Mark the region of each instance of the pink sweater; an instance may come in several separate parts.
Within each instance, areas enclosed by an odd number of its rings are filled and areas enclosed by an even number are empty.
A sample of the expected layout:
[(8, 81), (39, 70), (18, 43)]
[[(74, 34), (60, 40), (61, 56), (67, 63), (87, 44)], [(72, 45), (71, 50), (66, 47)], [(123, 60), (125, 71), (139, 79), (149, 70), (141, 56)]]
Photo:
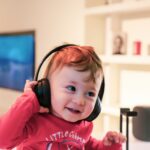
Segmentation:
[(9, 111), (0, 118), (0, 148), (5, 148), (10, 149), (16, 146), (18, 150), (121, 150), (121, 144), (114, 144), (111, 146), (104, 146), (102, 141), (94, 139), (90, 136), (93, 128), (93, 124), (91, 122), (83, 121), (78, 122), (74, 123), (68, 122), (52, 115), (47, 113), (38, 113), (40, 107), (37, 99), (33, 91), (29, 91), (22, 94), (17, 100), (15, 104), (11, 107)]

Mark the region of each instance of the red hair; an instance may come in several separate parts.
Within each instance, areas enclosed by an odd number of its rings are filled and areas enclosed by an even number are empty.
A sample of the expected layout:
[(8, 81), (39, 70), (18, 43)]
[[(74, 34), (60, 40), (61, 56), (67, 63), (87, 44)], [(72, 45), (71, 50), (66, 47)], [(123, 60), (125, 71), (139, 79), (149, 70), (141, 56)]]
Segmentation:
[(91, 80), (91, 79), (95, 82), (96, 75), (98, 71), (103, 75), (102, 66), (102, 65), (101, 61), (95, 52), (93, 48), (94, 47), (88, 46), (68, 46), (56, 52), (55, 53), (50, 60), (47, 66), (45, 73), (45, 77), (47, 77), (49, 73), (50, 76), (55, 70), (60, 69), (64, 66), (74, 67), (76, 70), (81, 72), (86, 71), (90, 71), (90, 75), (89, 80)]

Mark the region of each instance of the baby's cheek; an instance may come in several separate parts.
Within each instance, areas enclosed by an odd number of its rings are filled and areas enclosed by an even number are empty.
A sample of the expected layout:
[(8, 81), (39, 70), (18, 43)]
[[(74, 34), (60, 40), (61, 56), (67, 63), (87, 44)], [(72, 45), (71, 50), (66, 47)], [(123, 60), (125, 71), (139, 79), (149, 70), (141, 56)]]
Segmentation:
[(86, 111), (88, 116), (93, 112), (95, 105), (96, 104), (91, 102), (89, 103), (88, 103)]

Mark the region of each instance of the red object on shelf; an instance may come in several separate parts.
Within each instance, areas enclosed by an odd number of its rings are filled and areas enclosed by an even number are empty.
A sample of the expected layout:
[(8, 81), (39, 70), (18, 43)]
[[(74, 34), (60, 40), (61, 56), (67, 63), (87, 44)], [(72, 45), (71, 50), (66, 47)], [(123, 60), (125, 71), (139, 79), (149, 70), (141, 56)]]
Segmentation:
[(141, 41), (135, 41), (134, 44), (134, 54), (136, 55), (140, 55), (141, 53)]

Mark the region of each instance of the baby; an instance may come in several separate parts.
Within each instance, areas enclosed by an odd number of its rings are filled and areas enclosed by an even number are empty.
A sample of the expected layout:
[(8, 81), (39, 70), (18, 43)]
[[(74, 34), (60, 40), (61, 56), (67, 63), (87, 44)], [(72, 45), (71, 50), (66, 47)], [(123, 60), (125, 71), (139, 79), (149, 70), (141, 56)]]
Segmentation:
[[(99, 94), (101, 85), (104, 78), (103, 75), (102, 65), (100, 60), (93, 48), (93, 47), (88, 46), (68, 45), (64, 45), (57, 48), (48, 64), (42, 81), (27, 81), (25, 85), (23, 94), (19, 97), (10, 109), (0, 119), (0, 148), (6, 148), (10, 149), (16, 147), (20, 150), (69, 150), (122, 150), (122, 144), (127, 139), (122, 134), (114, 131), (109, 131), (102, 140), (95, 139), (91, 135), (93, 127), (92, 119), (90, 119), (91, 114), (95, 112), (94, 110), (100, 101)], [(44, 98), (46, 100), (48, 105), (43, 105)], [(36, 88), (40, 88), (37, 91)]]

